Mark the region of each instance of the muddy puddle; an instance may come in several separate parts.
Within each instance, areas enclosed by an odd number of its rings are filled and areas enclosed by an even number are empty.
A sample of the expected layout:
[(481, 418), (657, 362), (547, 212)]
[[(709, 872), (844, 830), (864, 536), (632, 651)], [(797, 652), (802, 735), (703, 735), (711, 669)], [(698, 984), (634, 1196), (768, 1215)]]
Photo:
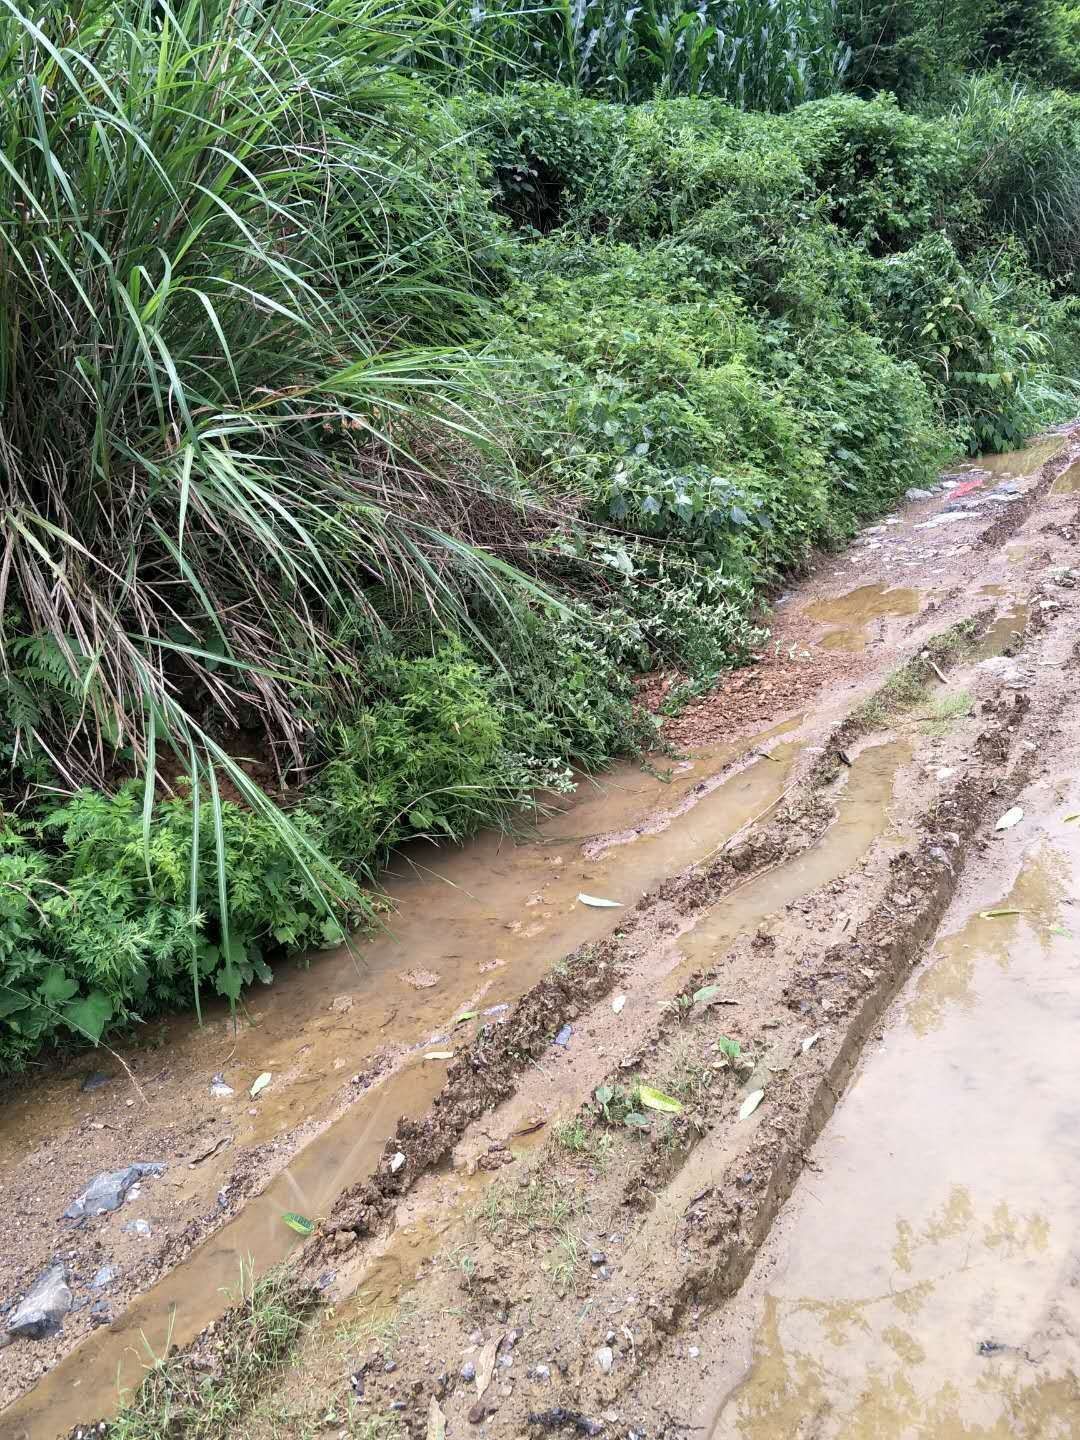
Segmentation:
[(1080, 463), (1074, 463), (1063, 472), (1055, 481), (1051, 490), (1051, 494), (1074, 494), (1080, 492)]
[(996, 616), (981, 638), (973, 656), (976, 661), (999, 657), (1017, 645), (1026, 627), (1031, 609), (1026, 603), (1016, 602), (1009, 609)]
[(670, 979), (676, 989), (686, 974), (715, 962), (738, 935), (751, 931), (789, 905), (851, 870), (890, 826), (888, 809), (899, 767), (910, 757), (910, 746), (903, 740), (865, 747), (854, 759), (846, 784), (837, 801), (837, 817), (822, 837), (801, 853), (757, 875), (734, 890), (680, 943), (685, 959)]
[(1021, 911), (1004, 917), (977, 912), (957, 933), (944, 939), (903, 997), (886, 1043), (869, 1056), (815, 1151), (813, 1170), (801, 1180), (777, 1241), (776, 1267), (766, 1276), (749, 1371), (733, 1390), (714, 1394), (703, 1418), (712, 1440), (775, 1440), (776, 1436), (887, 1440), (1063, 1440), (1080, 1435), (1080, 980), (1074, 929), (1080, 925), (1080, 836), (1030, 854), (1013, 888), (988, 908)]
[(917, 614), (921, 605), (921, 593), (916, 589), (876, 584), (861, 586), (839, 597), (818, 600), (805, 607), (804, 614), (810, 619), (837, 626), (822, 637), (820, 644), (825, 649), (855, 652), (865, 650), (867, 642), (867, 627), (876, 619)]
[(1062, 450), (1067, 442), (1067, 437), (1062, 435), (1051, 435), (1044, 440), (1020, 450), (993, 454), (983, 454), (957, 469), (956, 476), (971, 474), (973, 478), (988, 473), (996, 480), (1021, 479), (1028, 477)]
[[(632, 904), (653, 884), (696, 859), (778, 798), (799, 747), (775, 742), (797, 719), (735, 745), (717, 746), (653, 775), (629, 764), (580, 783), (578, 795), (528, 836), (517, 839), (489, 832), (461, 848), (414, 847), (391, 862), (384, 887), (392, 909), (385, 932), (346, 949), (314, 956), (309, 967), (279, 965), (272, 987), (248, 992), (237, 1029), (224, 1006), (212, 1007), (202, 1028), (189, 1018), (155, 1027), (154, 1051), (168, 1055), (160, 1089), (144, 1077), (143, 1098), (167, 1118), (185, 1071), (198, 1070), (203, 1086), (216, 1071), (237, 1091), (235, 1099), (212, 1109), (227, 1121), (237, 1146), (267, 1141), (316, 1113), (375, 1051), (423, 1041), (469, 1000), (498, 1003), (521, 991), (565, 952), (608, 931), (617, 912), (591, 910), (575, 902), (581, 890)], [(90, 1117), (97, 1102), (79, 1091), (80, 1076), (67, 1074), (25, 1088), (0, 1110), (0, 1168), (17, 1162), (38, 1140)], [(246, 1090), (263, 1070), (275, 1075), (251, 1116)], [(121, 1070), (102, 1053), (87, 1061), (86, 1070), (113, 1071), (123, 1085)], [(717, 778), (742, 755), (753, 756), (764, 746), (769, 748), (720, 784)], [(680, 824), (670, 832), (664, 816), (679, 815)]]
[[(203, 1032), (185, 1029), (205, 1076), (219, 1069), (238, 1092), (220, 1112), (240, 1144), (264, 1140), (304, 1120), (341, 1088), (351, 1072), (380, 1050), (416, 1047), (442, 1035), (444, 1046), (447, 1021), (464, 1006), (487, 1008), (514, 1002), (568, 952), (616, 924), (621, 911), (590, 909), (576, 900), (581, 890), (632, 905), (648, 887), (714, 850), (780, 798), (800, 746), (776, 738), (798, 722), (789, 722), (737, 747), (717, 748), (663, 784), (628, 767), (594, 786), (588, 782), (579, 804), (545, 822), (528, 844), (491, 835), (449, 855), (430, 854), (387, 888), (402, 907), (390, 930), (363, 947), (360, 956), (327, 955), (252, 1003), (238, 1033), (221, 1017)], [(371, 1173), (400, 1115), (422, 1113), (444, 1083), (446, 1062), (425, 1062), (416, 1053), (308, 1141), (263, 1192), (127, 1309), (112, 1326), (92, 1333), (29, 1393), (0, 1415), (0, 1435), (48, 1440), (79, 1421), (114, 1412), (119, 1392), (138, 1383), (142, 1367), (170, 1343), (183, 1344), (220, 1313), (239, 1286), (242, 1263), (256, 1276), (278, 1261), (300, 1240), (280, 1219), (284, 1210), (319, 1217), (341, 1189)], [(8, 1153), (26, 1142), (17, 1114), (5, 1117)], [(254, 1076), (265, 1069), (275, 1077), (254, 1106), (246, 1092)], [(70, 1078), (54, 1104), (62, 1109), (80, 1101)], [(753, 758), (724, 778), (720, 778), (740, 752)], [(100, 1223), (106, 1245), (117, 1216)], [(655, 813), (658, 794), (668, 810)]]

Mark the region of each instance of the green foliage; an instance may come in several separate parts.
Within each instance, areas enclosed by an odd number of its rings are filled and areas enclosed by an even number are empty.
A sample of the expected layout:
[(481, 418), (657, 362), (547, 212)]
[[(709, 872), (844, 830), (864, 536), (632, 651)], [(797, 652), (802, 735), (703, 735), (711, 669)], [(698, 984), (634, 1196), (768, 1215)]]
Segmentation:
[(470, 83), (497, 90), (538, 72), (570, 89), (626, 103), (648, 99), (655, 95), (720, 95), (741, 107), (781, 110), (836, 89), (850, 56), (835, 34), (835, 0), (701, 0), (694, 6), (665, 5), (655, 0), (631, 8), (611, 0), (562, 0), (550, 6), (524, 10), (515, 0), (483, 0), (467, 7), (459, 0), (449, 13), (453, 33), (444, 37), (441, 60), (466, 72)]
[(897, 251), (922, 235), (933, 225), (952, 156), (947, 136), (940, 125), (903, 112), (892, 98), (883, 95), (867, 102), (851, 96), (838, 96), (801, 107), (788, 120), (795, 150), (817, 189), (828, 199), (829, 215), (836, 225), (877, 252)]

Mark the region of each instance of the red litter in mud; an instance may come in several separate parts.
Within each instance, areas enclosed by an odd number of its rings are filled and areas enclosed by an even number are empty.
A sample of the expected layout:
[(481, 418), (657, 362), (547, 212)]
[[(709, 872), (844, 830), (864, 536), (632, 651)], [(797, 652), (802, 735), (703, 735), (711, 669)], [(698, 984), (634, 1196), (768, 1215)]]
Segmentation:
[(985, 484), (985, 476), (984, 478), (971, 480), (960, 485), (948, 492), (948, 496), (949, 500), (958, 498), (970, 493)]

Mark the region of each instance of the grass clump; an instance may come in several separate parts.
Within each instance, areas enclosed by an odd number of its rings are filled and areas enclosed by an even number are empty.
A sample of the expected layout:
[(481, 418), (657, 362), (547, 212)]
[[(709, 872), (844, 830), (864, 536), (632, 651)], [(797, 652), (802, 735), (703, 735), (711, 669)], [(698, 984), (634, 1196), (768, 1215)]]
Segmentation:
[(160, 1440), (164, 1435), (176, 1440), (228, 1440), (234, 1425), (256, 1402), (270, 1379), (286, 1361), (317, 1303), (313, 1292), (301, 1289), (281, 1271), (274, 1271), (254, 1283), (242, 1278), (242, 1297), (213, 1331), (213, 1365), (209, 1369), (196, 1363), (198, 1345), (176, 1355), (161, 1357), (152, 1365), (134, 1397), (122, 1409), (107, 1431), (111, 1440)]

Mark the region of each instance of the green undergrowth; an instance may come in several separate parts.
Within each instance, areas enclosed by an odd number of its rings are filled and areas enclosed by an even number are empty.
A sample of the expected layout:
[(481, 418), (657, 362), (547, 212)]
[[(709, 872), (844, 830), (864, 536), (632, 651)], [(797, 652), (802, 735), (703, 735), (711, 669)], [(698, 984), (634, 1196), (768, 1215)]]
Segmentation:
[[(981, 622), (976, 619), (964, 620), (931, 638), (924, 650), (891, 673), (877, 692), (851, 713), (843, 728), (844, 737), (849, 740), (887, 726), (895, 716), (910, 711), (915, 705), (931, 696), (932, 688), (940, 685), (940, 675), (969, 655), (977, 643), (986, 618)], [(951, 722), (970, 709), (971, 697), (964, 691), (935, 698), (927, 721), (942, 733)]]
[(104, 1432), (112, 1440), (225, 1440), (235, 1433), (234, 1428), (260, 1398), (266, 1386), (285, 1363), (318, 1303), (313, 1291), (300, 1289), (283, 1272), (274, 1271), (256, 1282), (242, 1281), (243, 1296), (216, 1326), (211, 1338), (213, 1353), (210, 1364), (200, 1364), (190, 1350), (154, 1359), (141, 1385)]
[(410, 838), (454, 844), (487, 825), (511, 825), (530, 802), (656, 737), (633, 707), (634, 677), (653, 668), (678, 672), (670, 696), (697, 694), (767, 643), (770, 594), (960, 453), (1006, 449), (1075, 412), (1080, 361), (1080, 25), (1075, 7), (1046, 0), (941, 7), (928, 0), (714, 0), (676, 14), (590, 3), (527, 13), (501, 4), (386, 10), (378, 0), (330, 0), (322, 7), (155, 0), (50, 2), (0, 15), (5, 86), (0, 198), (6, 198), (0, 493), (0, 752), (6, 764), (0, 848), (0, 1071), (23, 1069), (44, 1045), (97, 1042), (215, 994), (235, 1004), (275, 966), (371, 921), (380, 866)]

